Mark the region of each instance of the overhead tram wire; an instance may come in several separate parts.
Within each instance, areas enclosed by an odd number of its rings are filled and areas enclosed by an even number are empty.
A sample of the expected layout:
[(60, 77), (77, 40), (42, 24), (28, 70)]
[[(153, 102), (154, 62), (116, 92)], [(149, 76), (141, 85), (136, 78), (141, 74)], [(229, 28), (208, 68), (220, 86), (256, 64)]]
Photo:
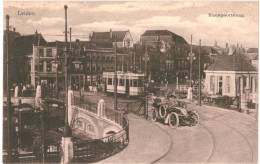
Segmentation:
[[(64, 34), (47, 34), (41, 33), (41, 35), (54, 36), (60, 36), (64, 37)], [(70, 35), (73, 36), (86, 37), (90, 36), (89, 35), (81, 34), (73, 34), (75, 35)], [(25, 33), (19, 33), (22, 35), (31, 35), (33, 34)]]

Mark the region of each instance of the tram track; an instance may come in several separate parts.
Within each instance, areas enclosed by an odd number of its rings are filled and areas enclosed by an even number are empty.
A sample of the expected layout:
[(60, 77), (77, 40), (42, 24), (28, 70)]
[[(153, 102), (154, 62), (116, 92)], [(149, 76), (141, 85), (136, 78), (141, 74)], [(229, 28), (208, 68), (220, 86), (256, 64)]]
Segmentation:
[(205, 125), (201, 124), (201, 122), (198, 124), (201, 126), (210, 134), (212, 142), (213, 142), (213, 146), (212, 151), (208, 158), (207, 158), (206, 162), (207, 164), (210, 160), (212, 156), (216, 150), (215, 149), (216, 141), (214, 140), (216, 140), (213, 134)]
[(213, 121), (217, 122), (223, 125), (228, 127), (233, 130), (241, 136), (242, 136), (242, 137), (246, 142), (249, 146), (251, 151), (251, 163), (253, 163), (253, 159), (254, 153), (253, 148), (251, 143), (248, 139), (248, 138), (235, 128), (229, 125), (223, 123), (219, 121), (214, 119)]
[[(252, 164), (253, 162), (254, 156), (254, 152), (252, 144), (247, 137), (243, 134), (237, 129), (227, 124), (223, 123), (223, 121), (220, 121), (216, 119), (222, 119), (221, 118), (235, 122), (239, 124), (241, 124), (248, 128), (250, 130), (256, 133), (257, 133), (257, 131), (249, 126), (248, 125), (236, 120), (225, 117), (228, 113), (224, 113), (226, 114), (220, 114), (216, 116), (206, 120), (204, 120), (204, 122), (209, 122), (213, 121), (218, 123), (231, 129), (237, 133), (238, 135), (242, 137), (247, 144), (250, 149), (251, 154), (250, 161)], [(207, 130), (210, 135), (211, 135), (214, 147), (213, 147), (211, 155), (208, 158), (207, 163), (211, 160), (216, 151), (215, 147), (216, 143), (216, 140), (214, 135), (209, 128), (202, 124), (203, 121), (201, 121), (199, 124)], [(208, 112), (201, 112), (202, 114)]]
[[(223, 113), (225, 114), (220, 114), (209, 119), (211, 119), (222, 118), (227, 119), (234, 122), (241, 124), (247, 127), (256, 133), (258, 133), (258, 130), (255, 129), (251, 127), (247, 124), (243, 123), (244, 122), (238, 121), (224, 116), (229, 115), (229, 113)], [(200, 111), (199, 114), (203, 113), (201, 114), (205, 113), (205, 114), (209, 112), (204, 112)]]

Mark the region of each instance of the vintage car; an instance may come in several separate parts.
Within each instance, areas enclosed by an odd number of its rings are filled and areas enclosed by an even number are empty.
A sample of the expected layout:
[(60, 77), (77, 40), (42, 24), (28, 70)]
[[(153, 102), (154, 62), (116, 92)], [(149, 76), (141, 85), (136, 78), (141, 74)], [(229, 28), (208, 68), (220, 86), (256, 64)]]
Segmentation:
[(179, 104), (177, 100), (173, 98), (160, 98), (158, 97), (153, 99), (152, 119), (154, 121), (162, 121), (166, 124), (169, 124), (171, 128), (176, 128), (180, 125), (196, 126), (198, 124), (199, 120), (199, 116), (196, 111), (191, 111), (186, 109), (186, 108), (179, 106)]

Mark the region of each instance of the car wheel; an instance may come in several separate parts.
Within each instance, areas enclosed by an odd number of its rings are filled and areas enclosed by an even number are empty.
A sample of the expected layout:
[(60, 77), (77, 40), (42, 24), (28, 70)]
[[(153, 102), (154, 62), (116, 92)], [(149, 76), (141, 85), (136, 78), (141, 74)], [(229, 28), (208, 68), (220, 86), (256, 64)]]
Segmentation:
[(197, 125), (199, 122), (199, 114), (198, 116), (197, 112), (193, 111), (191, 111), (190, 116), (190, 126), (197, 126)]
[(165, 118), (167, 114), (166, 107), (162, 105), (159, 107), (159, 113), (160, 117)]
[(177, 128), (179, 125), (179, 118), (177, 114), (173, 112), (172, 112), (169, 117), (169, 124), (171, 128)]

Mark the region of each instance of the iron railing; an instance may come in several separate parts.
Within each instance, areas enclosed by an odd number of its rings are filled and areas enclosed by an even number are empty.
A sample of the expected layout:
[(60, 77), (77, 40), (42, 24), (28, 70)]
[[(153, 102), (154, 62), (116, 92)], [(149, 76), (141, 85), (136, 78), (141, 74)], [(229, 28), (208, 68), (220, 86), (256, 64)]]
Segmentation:
[(124, 102), (118, 102), (118, 110), (122, 111), (126, 113), (131, 113), (135, 114), (139, 116), (145, 116), (146, 114), (145, 110), (146, 108), (146, 104), (145, 100), (141, 100), (143, 101), (126, 102), (128, 101)]
[[(96, 139), (78, 143), (74, 141), (74, 158), (73, 162), (94, 162), (108, 157), (113, 155), (117, 153), (123, 149), (128, 145), (129, 141), (129, 122), (126, 116), (121, 112), (110, 108), (106, 108), (104, 111), (103, 115), (105, 118), (110, 120), (116, 123), (121, 126), (122, 126), (122, 129), (118, 132), (99, 139)], [(97, 104), (89, 101), (81, 97), (77, 96), (73, 96), (73, 98), (72, 105), (77, 106), (90, 112), (97, 114)]]

